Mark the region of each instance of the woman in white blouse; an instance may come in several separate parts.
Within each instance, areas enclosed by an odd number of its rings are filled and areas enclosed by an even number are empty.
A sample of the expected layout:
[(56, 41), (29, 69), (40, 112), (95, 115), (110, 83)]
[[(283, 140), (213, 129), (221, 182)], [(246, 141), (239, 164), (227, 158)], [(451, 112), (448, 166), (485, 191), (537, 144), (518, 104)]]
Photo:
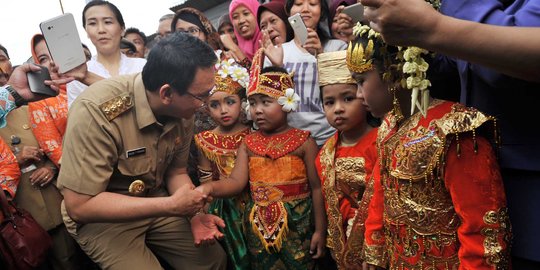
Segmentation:
[[(83, 26), (85, 29), (88, 37), (96, 48), (98, 54), (93, 56), (91, 60), (87, 62), (88, 70), (104, 78), (141, 72), (147, 60), (140, 58), (129, 58), (122, 54), (120, 50), (120, 43), (125, 26), (122, 15), (115, 5), (106, 1), (90, 1), (83, 10)], [(68, 103), (69, 107), (77, 96), (85, 90), (88, 86), (78, 81), (73, 81), (67, 85)]]

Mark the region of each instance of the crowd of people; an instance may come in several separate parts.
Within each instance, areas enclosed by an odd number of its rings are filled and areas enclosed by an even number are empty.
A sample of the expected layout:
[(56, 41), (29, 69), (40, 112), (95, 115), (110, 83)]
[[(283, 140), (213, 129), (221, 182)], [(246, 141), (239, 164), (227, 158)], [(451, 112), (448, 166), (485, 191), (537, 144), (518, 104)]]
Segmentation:
[[(8, 199), (31, 214), (54, 242), (45, 262), (36, 269), (521, 269), (540, 269), (540, 218), (535, 214), (540, 207), (540, 132), (532, 123), (540, 79), (540, 3), (528, 0), (443, 1), (433, 0), (268, 0), (234, 0), (215, 26), (199, 9), (185, 8), (159, 18), (156, 33), (149, 36), (124, 21), (121, 11), (110, 1), (96, 0), (87, 3), (82, 13), (83, 26), (97, 53), (92, 56), (86, 46), (87, 63), (65, 73), (59, 73), (41, 33), (30, 37), (29, 61), (13, 69), (7, 48), (0, 46), (0, 186)], [(52, 80), (44, 82), (59, 94), (52, 98), (31, 92), (25, 74), (39, 70), (38, 65), (48, 67)], [(358, 2), (364, 6), (364, 19), (357, 23), (343, 10)], [(287, 18), (298, 13), (307, 29), (305, 40), (291, 26)]]

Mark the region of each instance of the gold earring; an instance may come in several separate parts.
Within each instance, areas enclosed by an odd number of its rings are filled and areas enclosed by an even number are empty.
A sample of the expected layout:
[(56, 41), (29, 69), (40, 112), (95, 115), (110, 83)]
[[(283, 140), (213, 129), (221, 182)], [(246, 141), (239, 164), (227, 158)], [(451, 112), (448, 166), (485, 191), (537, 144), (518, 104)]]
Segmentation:
[(404, 117), (402, 113), (400, 105), (396, 95), (397, 88), (394, 86), (390, 88), (390, 93), (392, 93), (393, 97), (393, 106), (392, 113), (395, 117), (397, 122), (398, 122), (405, 118)]

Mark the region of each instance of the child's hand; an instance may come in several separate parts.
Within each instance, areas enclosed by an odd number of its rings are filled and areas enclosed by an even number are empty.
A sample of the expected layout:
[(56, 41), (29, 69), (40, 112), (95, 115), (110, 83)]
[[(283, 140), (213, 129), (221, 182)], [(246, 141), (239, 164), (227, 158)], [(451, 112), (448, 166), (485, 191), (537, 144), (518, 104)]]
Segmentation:
[(315, 254), (311, 257), (314, 259), (322, 258), (325, 254), (326, 238), (326, 233), (322, 232), (318, 232), (316, 231), (313, 235), (311, 239), (310, 248), (310, 254)]
[(202, 184), (195, 188), (195, 190), (200, 192), (211, 199), (209, 200), (211, 201), (212, 188), (211, 184)]

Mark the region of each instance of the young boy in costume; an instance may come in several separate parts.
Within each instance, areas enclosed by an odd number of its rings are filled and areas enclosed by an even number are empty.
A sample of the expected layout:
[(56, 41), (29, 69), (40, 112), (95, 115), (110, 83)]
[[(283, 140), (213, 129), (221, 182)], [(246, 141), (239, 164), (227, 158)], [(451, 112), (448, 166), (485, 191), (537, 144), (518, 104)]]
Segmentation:
[(361, 255), (364, 237), (364, 223), (367, 216), (368, 206), (373, 190), (372, 174), (377, 158), (377, 151), (375, 145), (377, 130), (368, 124), (368, 113), (361, 99), (356, 98), (357, 88), (356, 83), (347, 68), (346, 61), (346, 51), (341, 51), (318, 54), (319, 84), (321, 88), (321, 99), (326, 117), (331, 126), (337, 129), (336, 133), (325, 142), (320, 151), (315, 162), (321, 183), (327, 212), (328, 230), (327, 244), (339, 269), (361, 269), (362, 263)]

